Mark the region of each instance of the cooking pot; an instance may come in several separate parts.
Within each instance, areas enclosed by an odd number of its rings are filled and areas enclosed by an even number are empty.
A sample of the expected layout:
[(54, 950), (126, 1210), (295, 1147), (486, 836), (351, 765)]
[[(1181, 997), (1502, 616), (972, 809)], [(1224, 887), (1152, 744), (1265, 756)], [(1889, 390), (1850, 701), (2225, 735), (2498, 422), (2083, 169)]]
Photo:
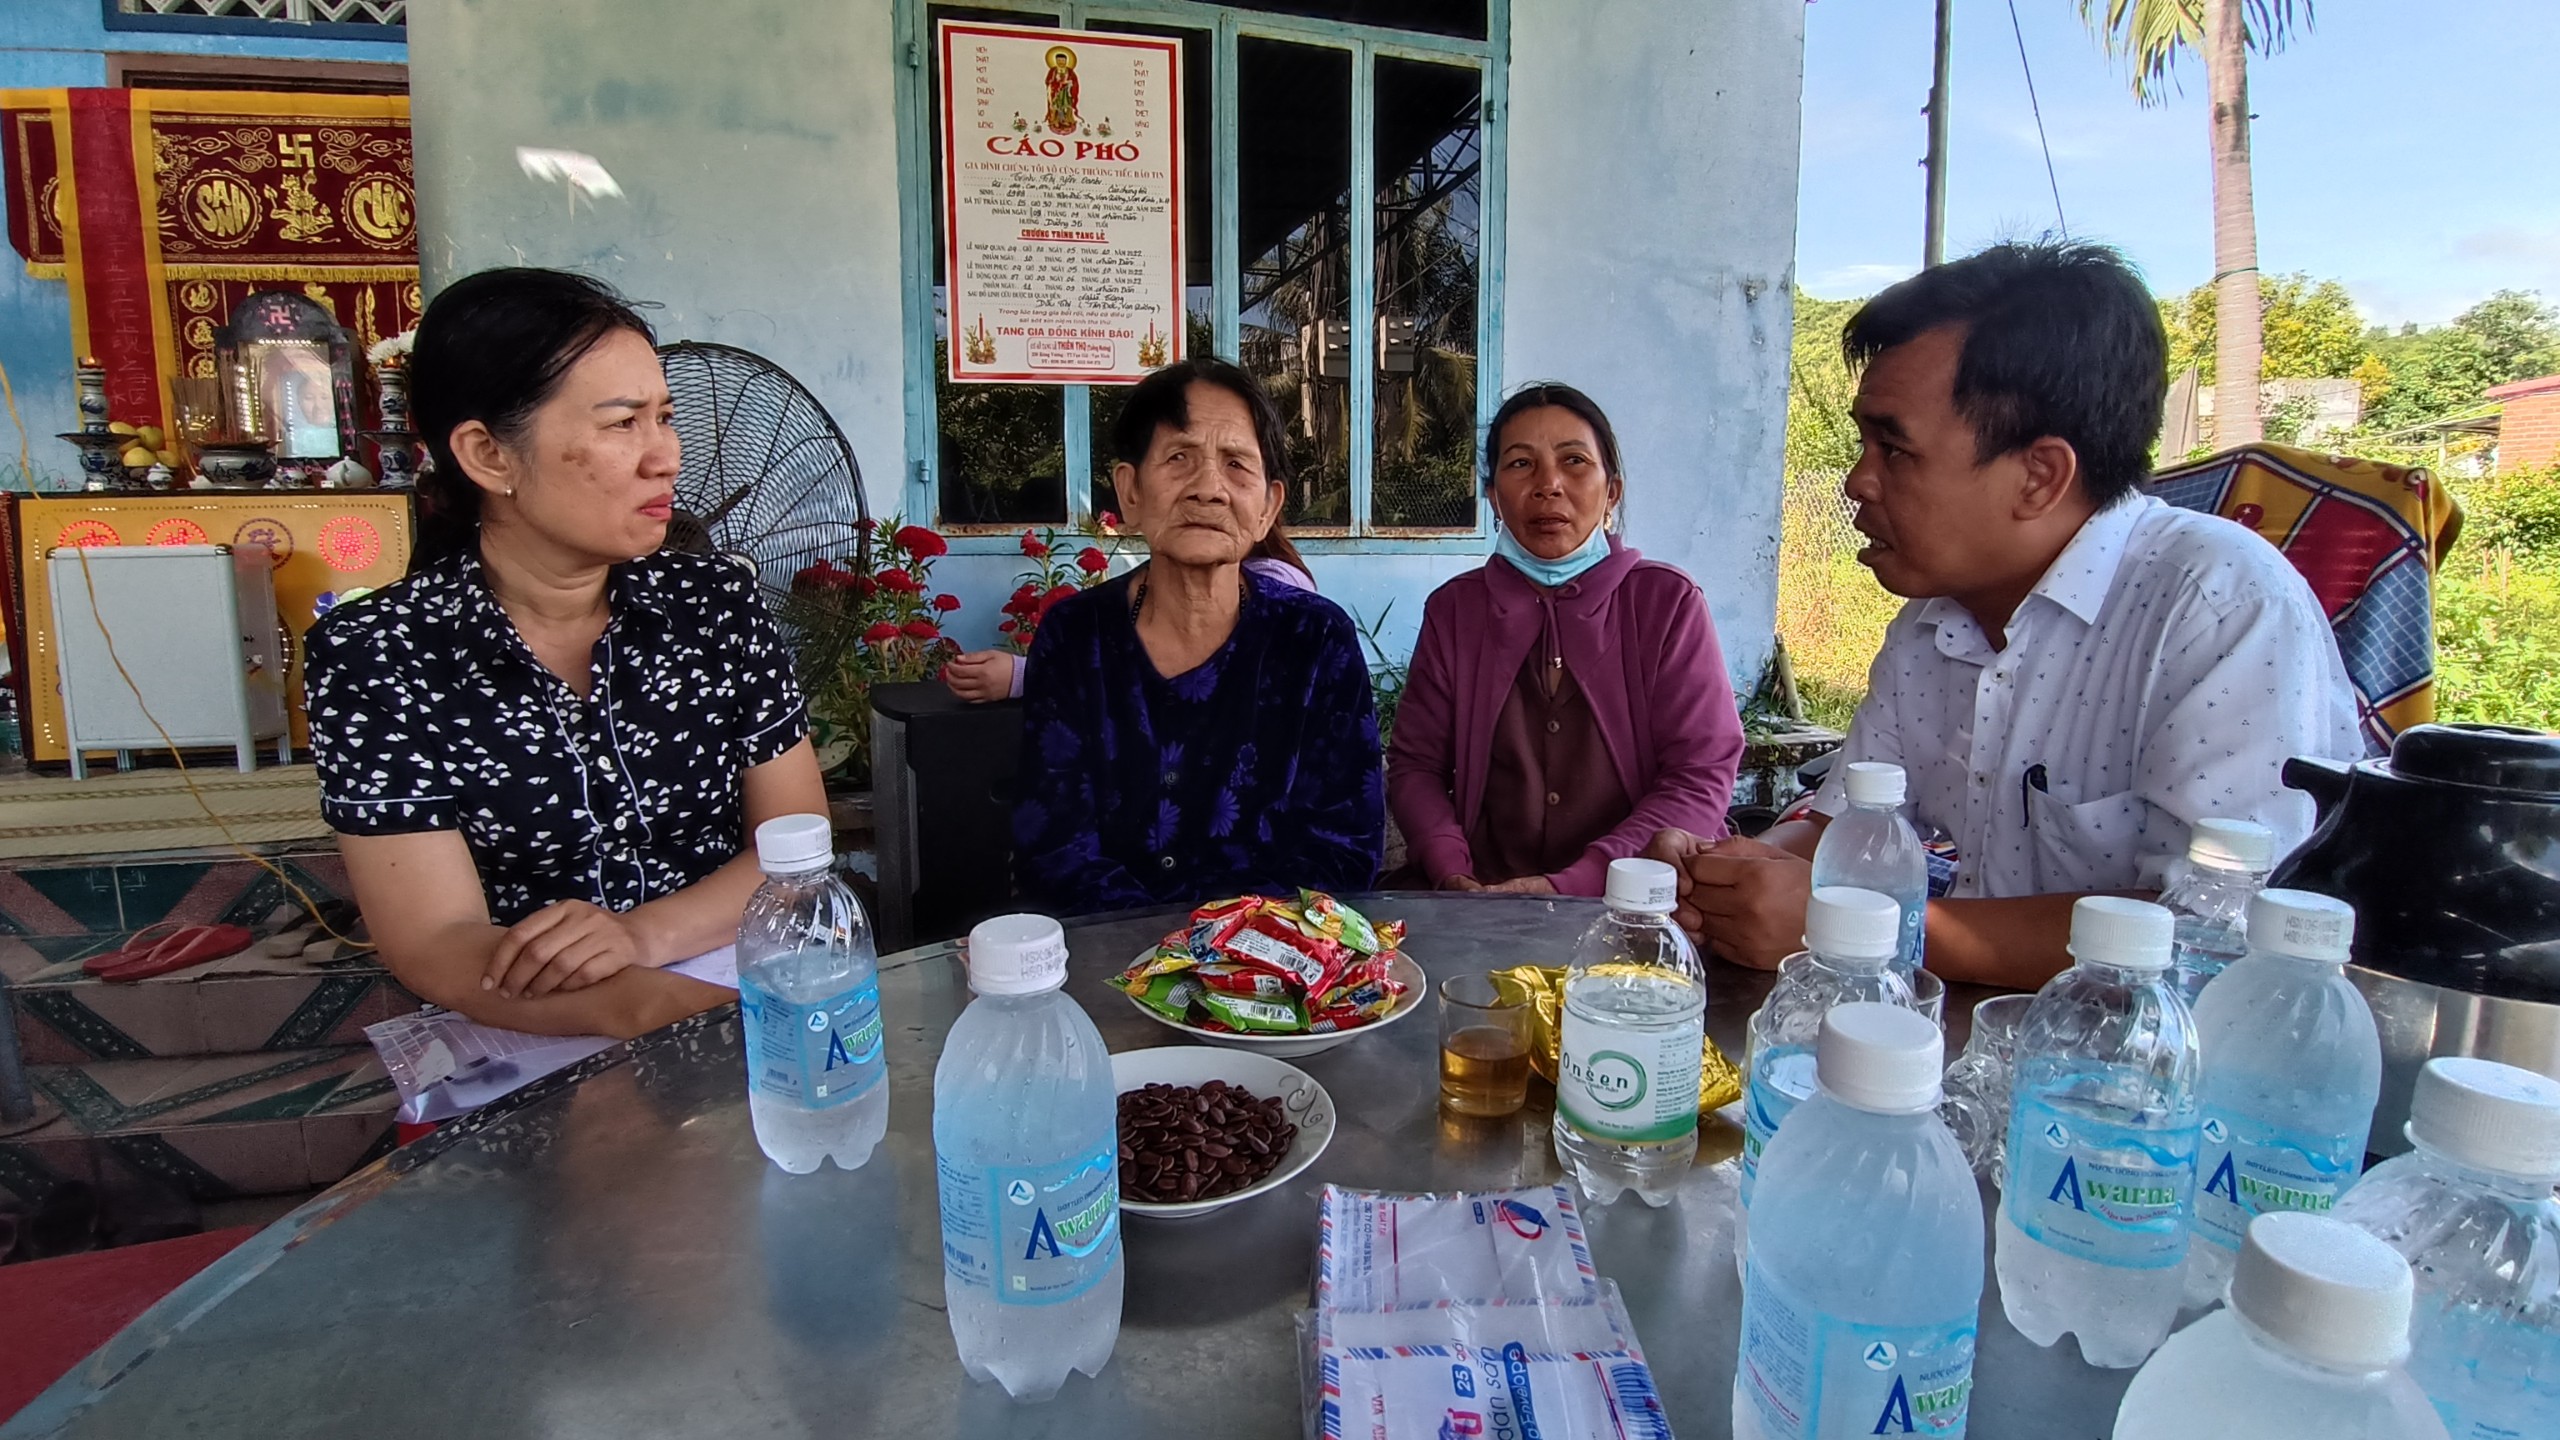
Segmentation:
[(2283, 779), (2312, 796), (2319, 816), (2313, 835), (2277, 868), (2271, 883), (2328, 894), (2353, 904), (2357, 917), (2350, 976), (2368, 998), (2383, 1038), (2385, 1075), (2371, 1143), (2377, 1154), (2407, 1149), (2402, 1130), (2416, 1071), (2436, 1055), (2479, 1055), (2560, 1077), (2560, 734), (2496, 725), (2421, 725), (2401, 733), (2388, 758), (2346, 764), (2304, 757), (2286, 763)]

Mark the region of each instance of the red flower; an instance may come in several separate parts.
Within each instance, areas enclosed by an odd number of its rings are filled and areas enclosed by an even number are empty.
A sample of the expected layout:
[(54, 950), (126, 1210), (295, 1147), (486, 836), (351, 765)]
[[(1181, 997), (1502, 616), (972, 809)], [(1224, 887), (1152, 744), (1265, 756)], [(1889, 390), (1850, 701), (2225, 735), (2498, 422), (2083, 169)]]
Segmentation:
[(1026, 556), (1035, 559), (1047, 558), (1051, 548), (1033, 532), (1026, 530), (1023, 534), (1020, 542), (1022, 551)]
[(874, 531), (877, 527), (879, 522), (875, 519), (865, 517), (857, 523), (859, 530), (866, 533)]
[(911, 573), (902, 568), (892, 568), (882, 572), (877, 578), (878, 585), (882, 588), (907, 594), (920, 594), (923, 586)]
[(1017, 622), (1011, 619), (1007, 619), (999, 624), (998, 631), (1003, 634), (1012, 634), (1017, 627)]
[(865, 633), (864, 638), (869, 644), (878, 645), (897, 638), (900, 632), (899, 628), (894, 622), (882, 621), (872, 626)]
[(940, 638), (940, 631), (932, 621), (920, 618), (906, 622), (900, 629), (903, 634), (914, 639), (927, 641)]
[(1098, 575), (1107, 570), (1109, 562), (1104, 553), (1097, 547), (1086, 547), (1076, 558), (1076, 566), (1087, 575)]
[(956, 595), (945, 593), (934, 596), (931, 604), (933, 609), (941, 612), (948, 613), (961, 608), (962, 602)]
[(1106, 533), (1117, 533), (1124, 522), (1116, 512), (1104, 511), (1097, 516), (1099, 528)]
[(948, 544), (936, 531), (920, 526), (909, 525), (901, 528), (894, 533), (893, 539), (898, 546), (917, 558), (936, 558), (948, 553)]
[(1060, 584), (1049, 590), (1038, 602), (1038, 614), (1044, 616), (1059, 603), (1080, 593), (1077, 587), (1071, 584)]
[(849, 576), (849, 584), (856, 594), (867, 599), (877, 594), (879, 583), (869, 575), (856, 575)]

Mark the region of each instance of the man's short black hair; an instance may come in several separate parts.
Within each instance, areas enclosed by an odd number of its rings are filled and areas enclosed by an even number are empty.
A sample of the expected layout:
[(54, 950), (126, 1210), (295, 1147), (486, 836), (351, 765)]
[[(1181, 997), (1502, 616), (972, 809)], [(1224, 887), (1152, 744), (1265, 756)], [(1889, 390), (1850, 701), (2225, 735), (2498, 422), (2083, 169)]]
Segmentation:
[(2166, 391), (2167, 342), (2156, 302), (2131, 265), (2114, 248), (2082, 241), (2048, 241), (2002, 243), (1922, 272), (1875, 295), (1854, 314), (1843, 331), (1843, 352), (1853, 371), (1930, 330), (1952, 326), (1964, 331), (1952, 395), (1955, 407), (1976, 432), (1977, 463), (1986, 463), (2050, 434), (2069, 443), (2076, 453), (2083, 492), (2101, 510), (2130, 494), (2147, 476)]
[(1160, 426), (1172, 426), (1177, 432), (1189, 425), (1188, 388), (1194, 383), (1207, 383), (1228, 391), (1244, 403), (1251, 415), (1266, 481), (1288, 484), (1290, 464), (1284, 422), (1267, 392), (1251, 374), (1231, 362), (1213, 357), (1197, 357), (1158, 369), (1134, 386), (1112, 428), (1111, 445), (1114, 459), (1137, 467), (1143, 463)]

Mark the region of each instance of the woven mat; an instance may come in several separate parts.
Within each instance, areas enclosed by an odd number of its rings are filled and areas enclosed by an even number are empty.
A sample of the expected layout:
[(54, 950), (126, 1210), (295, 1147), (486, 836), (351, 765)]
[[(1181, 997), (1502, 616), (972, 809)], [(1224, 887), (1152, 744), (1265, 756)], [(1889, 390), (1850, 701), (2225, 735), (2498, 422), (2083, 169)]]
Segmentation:
[[(25, 776), (0, 782), (0, 860), (223, 846), (232, 841), (251, 845), (326, 836), (329, 832), (321, 817), (316, 772), (310, 765), (267, 767), (245, 774), (226, 766), (194, 766), (182, 777), (176, 769), (94, 774), (86, 781)], [(223, 819), (220, 827), (206, 816), (206, 806)]]

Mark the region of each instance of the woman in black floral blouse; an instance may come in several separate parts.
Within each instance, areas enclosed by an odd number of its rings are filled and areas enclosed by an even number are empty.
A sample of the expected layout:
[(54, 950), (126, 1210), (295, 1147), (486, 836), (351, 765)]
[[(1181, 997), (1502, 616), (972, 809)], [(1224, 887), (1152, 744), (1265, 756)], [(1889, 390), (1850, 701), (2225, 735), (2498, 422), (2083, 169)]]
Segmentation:
[(442, 290), (421, 320), (411, 361), (414, 412), (432, 455), (417, 568), (401, 584), (335, 609), (309, 635), (305, 685), (324, 804), (374, 940), (395, 974), (420, 997), (489, 1023), (539, 1033), (636, 1035), (726, 1000), (728, 991), (659, 968), (728, 943), (759, 879), (748, 838), (759, 821), (826, 807), (789, 658), (746, 573), (721, 560), (662, 552), (680, 458), (672, 405), (647, 324), (603, 284), (563, 272), (516, 268), (472, 275)]

